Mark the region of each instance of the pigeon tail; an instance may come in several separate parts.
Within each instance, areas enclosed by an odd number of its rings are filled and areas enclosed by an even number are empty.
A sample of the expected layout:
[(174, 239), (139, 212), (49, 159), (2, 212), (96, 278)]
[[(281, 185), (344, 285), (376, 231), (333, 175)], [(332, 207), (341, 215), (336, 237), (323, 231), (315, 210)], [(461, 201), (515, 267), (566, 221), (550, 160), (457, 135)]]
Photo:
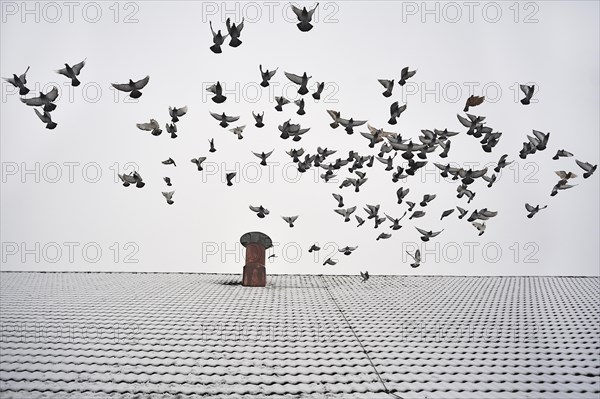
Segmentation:
[(305, 32), (306, 32), (310, 31), (313, 27), (313, 25), (307, 22), (299, 22), (299, 23), (295, 25), (298, 27), (300, 31)]
[(214, 53), (218, 54), (222, 53), (222, 51), (220, 45), (215, 44), (211, 46), (210, 45), (210, 50)]
[(138, 90), (134, 90), (130, 93), (130, 97), (136, 99), (142, 96), (142, 93)]
[(20, 88), (19, 93), (22, 96), (27, 94), (31, 91), (29, 89), (24, 86)]
[(212, 99), (214, 102), (219, 104), (224, 102), (225, 101), (227, 97), (222, 95), (216, 95), (212, 97)]
[(57, 125), (57, 123), (53, 122), (51, 122), (46, 125), (46, 128), (51, 130), (55, 128)]
[(73, 78), (72, 81), (72, 86), (75, 87), (79, 86), (81, 82), (76, 78)]
[(230, 43), (229, 41), (229, 46), (233, 47), (237, 47), (241, 45), (242, 43), (242, 41), (237, 38), (231, 38)]

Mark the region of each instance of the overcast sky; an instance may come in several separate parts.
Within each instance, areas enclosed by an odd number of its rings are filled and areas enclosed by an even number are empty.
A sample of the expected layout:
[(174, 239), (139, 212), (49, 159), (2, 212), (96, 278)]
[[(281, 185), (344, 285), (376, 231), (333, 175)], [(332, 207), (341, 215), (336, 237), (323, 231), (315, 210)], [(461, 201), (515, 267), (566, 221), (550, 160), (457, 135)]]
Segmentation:
[[(20, 102), (16, 89), (3, 81), (0, 119), (2, 171), (1, 210), (2, 270), (184, 271), (241, 273), (245, 253), (238, 240), (242, 234), (257, 230), (268, 234), (277, 245), (267, 265), (267, 273), (357, 274), (362, 269), (374, 274), (481, 275), (599, 275), (599, 172), (585, 181), (575, 159), (597, 164), (599, 157), (599, 2), (513, 2), (437, 3), (407, 2), (320, 2), (310, 33), (298, 31), (288, 2), (153, 2), (77, 3), (70, 9), (62, 3), (2, 2), (0, 76), (9, 77), (31, 67), (27, 76), (30, 96), (58, 85), (61, 94), (52, 116), (59, 127), (47, 131), (32, 109)], [(446, 161), (433, 153), (426, 168), (404, 182), (395, 183), (377, 160), (359, 194), (338, 184), (351, 173), (345, 168), (328, 184), (317, 178), (324, 170), (314, 168), (300, 176), (284, 151), (301, 147), (313, 155), (318, 145), (339, 151), (328, 159), (346, 158), (351, 148), (363, 155), (377, 153), (358, 132), (368, 130), (365, 125), (349, 136), (341, 128), (331, 129), (327, 108), (416, 140), (422, 128), (459, 130)], [(409, 200), (419, 202), (424, 194), (438, 194), (421, 219), (403, 221), (402, 229), (392, 232), (387, 221), (375, 230), (371, 219), (360, 228), (336, 214), (332, 192), (343, 194), (346, 207), (357, 205), (357, 214), (365, 218), (364, 204), (380, 204), (383, 212), (399, 218), (408, 207), (396, 204), (395, 191), (401, 186), (410, 188)], [(432, 162), (451, 162), (476, 168), (494, 164), (506, 152), (513, 161), (490, 190), (480, 179), (471, 186), (478, 193), (470, 205), (456, 197), (457, 182), (441, 179)], [(477, 139), (467, 135), (457, 119), (469, 94), (486, 95), (486, 102), (470, 111), (486, 117), (487, 125), (504, 134), (492, 153), (484, 153)], [(282, 72), (311, 75), (311, 93), (316, 82), (327, 82), (321, 102), (306, 96), (306, 115), (299, 116), (293, 103), (275, 112), (274, 96), (300, 97)], [(223, 46), (223, 54), (212, 54), (209, 23), (225, 32), (225, 18), (246, 18), (239, 48)], [(178, 124), (178, 139), (138, 131), (135, 124), (157, 119), (164, 131), (170, 105), (190, 109)], [(440, 222), (441, 211), (458, 205), (470, 211), (483, 208), (498, 211), (481, 238), (474, 227), (455, 213)], [(532, 129), (551, 133), (548, 149), (521, 160), (517, 154)], [(132, 101), (111, 89), (110, 83), (123, 83), (151, 76), (140, 100)], [(384, 98), (378, 79), (398, 79), (404, 65), (418, 71), (405, 87), (395, 86), (392, 98)], [(278, 125), (289, 119), (311, 129), (299, 143), (279, 138)], [(66, 78), (53, 72), (65, 63), (73, 64), (88, 58), (80, 76), (81, 85), (71, 89)], [(550, 198), (556, 170), (575, 171), (577, 186)], [(209, 111), (242, 116), (233, 126), (247, 125), (241, 141), (211, 117)], [(115, 175), (135, 169), (144, 177), (145, 188), (123, 187)], [(218, 79), (225, 87), (226, 103), (216, 105), (204, 89)], [(519, 82), (537, 85), (532, 105), (520, 105)], [(387, 125), (392, 101), (409, 105), (396, 126)], [(268, 69), (279, 68), (269, 88), (260, 88), (259, 64)], [(425, 246), (414, 227), (444, 231)], [(175, 205), (168, 206), (160, 192), (168, 190), (162, 176), (172, 177)], [(525, 202), (549, 206), (531, 220), (526, 218)], [(424, 263), (414, 270), (406, 253), (421, 247)], [(259, 220), (248, 206), (263, 204), (272, 214)], [(275, 149), (266, 168), (252, 153)], [(205, 172), (198, 172), (189, 159), (206, 155)], [(265, 112), (265, 128), (255, 128), (252, 112)], [(574, 152), (574, 158), (551, 159), (558, 148)], [(233, 187), (225, 186), (225, 171), (239, 172)], [(359, 246), (351, 256), (343, 256), (336, 247)], [(292, 230), (280, 216), (300, 215)], [(316, 256), (306, 251), (316, 241), (323, 248)], [(340, 261), (336, 266), (321, 266), (328, 255)], [(208, 153), (209, 138), (215, 138), (217, 153)], [(392, 233), (389, 240), (374, 240), (382, 232)], [(171, 156), (178, 167), (160, 163)]]

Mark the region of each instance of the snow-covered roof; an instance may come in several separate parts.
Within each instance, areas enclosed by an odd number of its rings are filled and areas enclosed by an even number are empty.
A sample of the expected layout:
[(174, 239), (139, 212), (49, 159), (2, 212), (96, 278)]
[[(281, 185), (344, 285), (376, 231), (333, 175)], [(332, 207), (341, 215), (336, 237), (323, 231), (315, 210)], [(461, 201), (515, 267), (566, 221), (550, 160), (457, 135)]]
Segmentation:
[(364, 284), (358, 276), (269, 275), (265, 289), (239, 286), (242, 275), (162, 273), (74, 273), (2, 272), (1, 283), (0, 396), (10, 398), (193, 398), (205, 396), (223, 397), (410, 398), (526, 398), (598, 398), (600, 391), (600, 277), (507, 277), (373, 276)]

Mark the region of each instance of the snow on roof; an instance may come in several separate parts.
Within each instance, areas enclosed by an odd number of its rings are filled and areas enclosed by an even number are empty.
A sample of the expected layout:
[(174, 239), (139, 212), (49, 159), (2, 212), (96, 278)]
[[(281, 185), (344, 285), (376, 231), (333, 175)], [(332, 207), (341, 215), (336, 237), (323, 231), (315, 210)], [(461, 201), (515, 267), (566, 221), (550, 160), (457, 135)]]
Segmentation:
[(269, 275), (266, 288), (252, 288), (239, 286), (241, 275), (162, 273), (73, 273), (1, 272), (0, 320), (2, 324), (0, 371), (0, 395), (12, 398), (186, 398), (199, 397), (424, 398), (527, 398), (597, 398), (600, 392), (600, 306), (598, 300), (600, 277), (451, 277), (373, 276), (363, 284), (359, 276)]

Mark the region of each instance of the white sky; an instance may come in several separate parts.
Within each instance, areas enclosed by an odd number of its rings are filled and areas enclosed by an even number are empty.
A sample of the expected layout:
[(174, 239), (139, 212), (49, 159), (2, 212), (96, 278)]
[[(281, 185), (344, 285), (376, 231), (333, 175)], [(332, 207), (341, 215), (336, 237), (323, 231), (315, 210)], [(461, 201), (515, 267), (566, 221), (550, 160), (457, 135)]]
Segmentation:
[[(2, 2), (0, 76), (21, 74), (29, 64), (28, 86), (34, 93), (55, 83), (62, 90), (53, 117), (59, 127), (47, 131), (31, 109), (20, 102), (16, 89), (2, 81), (0, 132), (2, 169), (1, 212), (2, 270), (65, 270), (241, 272), (245, 255), (238, 238), (248, 231), (261, 230), (278, 243), (277, 258), (267, 263), (267, 273), (355, 274), (367, 268), (371, 274), (534, 275), (599, 275), (599, 172), (585, 181), (574, 158), (596, 164), (599, 157), (599, 2), (483, 2), (474, 4), (470, 23), (467, 3), (428, 3), (429, 15), (421, 2), (320, 2), (312, 31), (303, 34), (294, 25), (288, 3), (262, 2), (241, 3), (155, 2), (81, 3), (70, 11), (65, 3)], [(364, 155), (377, 152), (357, 132), (351, 137), (340, 128), (331, 130), (327, 108), (417, 140), (420, 129), (446, 128), (460, 131), (445, 162), (435, 152), (429, 159), (428, 172), (394, 185), (381, 162), (366, 170), (369, 180), (356, 195), (352, 188), (338, 189), (341, 179), (325, 184), (314, 177), (324, 171), (312, 169), (299, 178), (285, 150), (302, 147), (312, 154), (318, 145), (339, 151), (329, 159), (346, 158), (350, 148)], [(380, 232), (390, 232), (388, 221), (375, 230), (371, 219), (360, 228), (333, 212), (336, 204), (330, 193), (342, 193), (347, 207), (356, 205), (360, 216), (365, 204), (380, 204), (382, 212), (400, 217), (407, 206), (397, 205), (395, 193), (400, 184), (411, 189), (408, 199), (418, 203), (425, 193), (438, 194), (423, 219), (408, 221), (386, 241), (374, 241)], [(433, 162), (493, 164), (504, 152), (514, 161), (491, 190), (480, 180), (472, 185), (477, 194), (471, 205), (456, 197), (456, 184), (435, 176)], [(469, 94), (486, 95), (489, 101), (471, 110), (504, 136), (490, 155), (483, 152), (477, 140), (468, 136), (456, 118)], [(283, 71), (314, 76), (309, 83), (328, 82), (320, 103), (306, 96), (306, 116), (297, 116), (295, 104), (286, 105), (282, 113), (274, 111), (274, 96), (298, 97)], [(225, 45), (218, 56), (207, 48), (213, 43), (208, 23), (224, 31), (226, 18), (247, 18), (238, 49)], [(155, 117), (164, 129), (170, 107), (188, 105), (189, 113), (178, 122), (179, 137), (173, 141), (166, 133), (156, 138), (134, 126)], [(441, 211), (457, 206), (472, 210), (486, 207), (499, 212), (482, 236), (456, 213), (440, 222)], [(138, 102), (130, 102), (110, 88), (110, 83), (146, 77), (152, 77)], [(548, 149), (521, 161), (517, 154), (532, 129), (551, 133)], [(247, 124), (243, 141), (219, 126), (208, 111), (242, 116), (238, 125)], [(406, 87), (395, 86), (392, 98), (383, 98), (379, 78), (398, 79), (403, 66), (419, 71)], [(276, 126), (289, 119), (312, 129), (299, 143), (281, 140)], [(143, 189), (125, 188), (115, 179), (128, 163), (136, 164), (147, 185)], [(65, 63), (74, 64), (88, 57), (77, 88), (68, 88), (66, 78), (53, 72)], [(574, 188), (549, 197), (556, 181), (555, 169), (578, 173)], [(519, 103), (518, 83), (536, 83), (535, 103), (525, 107)], [(214, 104), (204, 89), (217, 80), (225, 85), (226, 103)], [(396, 100), (409, 105), (395, 127), (388, 125), (389, 105)], [(360, 246), (350, 257), (336, 252), (337, 266), (321, 266), (337, 246)], [(412, 270), (404, 250), (429, 249), (420, 268)], [(424, 248), (414, 227), (445, 231)], [(260, 88), (259, 64), (278, 71), (268, 89)], [(275, 149), (268, 168), (260, 168), (251, 151), (266, 152)], [(168, 190), (161, 177), (172, 178), (175, 204), (169, 207), (160, 192)], [(261, 221), (248, 208), (248, 204), (266, 206), (272, 214)], [(529, 221), (524, 202), (549, 206)], [(237, 169), (239, 178), (233, 188), (224, 185), (224, 172)], [(550, 159), (560, 147), (575, 153), (575, 157), (554, 161)], [(198, 172), (189, 159), (208, 155), (204, 172)], [(265, 112), (264, 129), (255, 128), (251, 112)], [(301, 215), (291, 230), (280, 216)], [(324, 248), (316, 257), (306, 251), (316, 241)], [(217, 153), (208, 153), (208, 139), (215, 137)], [(160, 164), (172, 156), (178, 167)], [(338, 176), (350, 176), (345, 167)]]

